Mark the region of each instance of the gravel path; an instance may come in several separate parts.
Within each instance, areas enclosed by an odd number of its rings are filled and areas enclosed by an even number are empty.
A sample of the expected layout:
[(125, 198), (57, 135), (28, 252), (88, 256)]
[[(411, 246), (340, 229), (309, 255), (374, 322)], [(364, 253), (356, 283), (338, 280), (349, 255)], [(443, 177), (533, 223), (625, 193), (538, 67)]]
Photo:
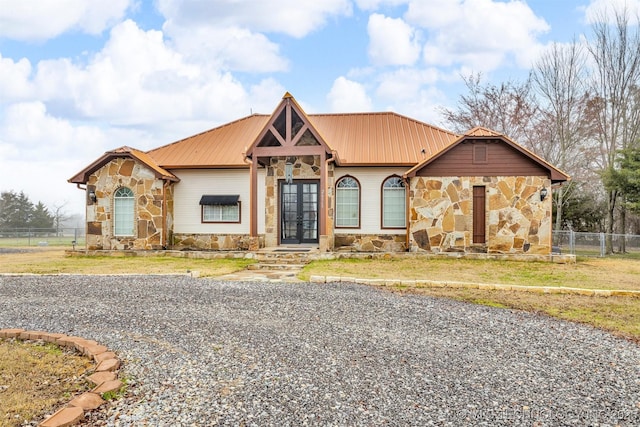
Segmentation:
[(363, 286), (340, 284), (327, 285), (226, 282), (177, 276), (122, 276), (100, 277), (66, 276), (16, 277), (0, 276), (0, 329), (17, 327), (78, 335), (101, 342), (117, 352), (124, 360), (124, 375), (130, 380), (130, 396), (91, 415), (89, 425), (153, 426), (254, 425), (258, 426), (315, 425), (466, 425), (481, 426), (640, 425), (640, 347), (597, 330), (536, 315), (419, 296), (403, 296)]

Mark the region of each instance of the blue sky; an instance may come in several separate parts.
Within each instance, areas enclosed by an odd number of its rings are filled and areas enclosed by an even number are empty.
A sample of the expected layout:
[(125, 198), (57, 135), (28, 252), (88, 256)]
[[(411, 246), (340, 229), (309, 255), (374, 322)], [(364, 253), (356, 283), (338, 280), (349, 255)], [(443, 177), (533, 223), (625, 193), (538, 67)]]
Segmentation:
[(394, 111), (441, 126), (440, 108), (454, 106), (463, 89), (460, 76), (481, 71), (487, 81), (497, 82), (525, 77), (536, 58), (550, 42), (565, 42), (588, 33), (596, 11), (607, 5), (624, 2), (633, 11), (640, 11), (640, 0), (269, 0), (0, 0), (0, 190), (22, 191), (50, 206), (66, 203), (68, 213), (83, 212), (83, 193), (65, 181), (106, 151), (125, 145), (147, 150), (256, 112), (270, 113), (289, 90), (308, 112)]

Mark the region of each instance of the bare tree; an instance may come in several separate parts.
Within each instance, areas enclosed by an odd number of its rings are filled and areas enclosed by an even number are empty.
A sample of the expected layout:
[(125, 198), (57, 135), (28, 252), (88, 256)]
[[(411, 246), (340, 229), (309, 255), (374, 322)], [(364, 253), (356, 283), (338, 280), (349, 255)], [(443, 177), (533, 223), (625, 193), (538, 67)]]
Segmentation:
[(503, 134), (525, 145), (529, 145), (535, 115), (537, 114), (537, 106), (531, 90), (531, 83), (529, 79), (522, 83), (510, 81), (499, 85), (487, 84), (482, 84), (482, 75), (478, 73), (463, 78), (469, 93), (460, 97), (457, 109), (442, 109), (441, 112), (448, 127), (457, 132), (461, 133), (474, 127), (479, 126), (486, 127)]
[[(534, 66), (531, 76), (532, 84), (538, 95), (540, 114), (536, 128), (542, 135), (532, 139), (536, 145), (533, 150), (574, 177), (584, 171), (585, 163), (590, 163), (584, 156), (589, 134), (587, 107), (589, 99), (586, 76), (585, 55), (580, 45), (575, 40), (567, 45), (553, 43), (547, 51), (543, 53)], [(560, 186), (555, 192), (556, 211), (555, 228), (561, 229), (563, 208), (566, 199), (572, 195)], [(566, 189), (577, 188), (580, 186), (570, 186)]]
[(57, 236), (58, 234), (59, 236), (62, 225), (69, 217), (69, 216), (64, 209), (67, 204), (67, 200), (63, 202), (58, 204), (54, 204), (52, 210), (53, 224), (55, 228)]
[[(627, 9), (614, 9), (611, 14), (606, 9), (600, 13), (598, 21), (592, 25), (593, 38), (587, 47), (594, 64), (592, 90), (597, 97), (592, 104), (593, 115), (596, 126), (596, 136), (600, 149), (600, 167), (603, 172), (616, 167), (616, 156), (620, 150), (629, 148), (638, 138), (640, 131), (640, 115), (638, 94), (638, 86), (640, 82), (640, 31), (637, 26), (630, 25), (630, 15)], [(617, 189), (609, 188), (607, 192), (607, 208), (606, 229), (609, 234), (614, 232), (616, 205), (619, 195)], [(613, 252), (612, 238), (606, 241), (606, 249), (608, 253)], [(622, 218), (624, 231), (624, 212)]]

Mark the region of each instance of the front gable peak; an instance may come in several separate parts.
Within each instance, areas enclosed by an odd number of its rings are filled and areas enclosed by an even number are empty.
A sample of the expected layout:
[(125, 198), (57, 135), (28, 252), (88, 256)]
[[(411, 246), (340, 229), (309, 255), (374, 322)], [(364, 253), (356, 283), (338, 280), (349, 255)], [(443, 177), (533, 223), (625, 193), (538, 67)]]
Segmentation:
[(331, 153), (331, 149), (311, 122), (309, 118), (290, 93), (286, 92), (281, 102), (274, 111), (263, 129), (247, 150), (246, 157), (256, 156), (261, 157), (282, 156), (308, 154)]

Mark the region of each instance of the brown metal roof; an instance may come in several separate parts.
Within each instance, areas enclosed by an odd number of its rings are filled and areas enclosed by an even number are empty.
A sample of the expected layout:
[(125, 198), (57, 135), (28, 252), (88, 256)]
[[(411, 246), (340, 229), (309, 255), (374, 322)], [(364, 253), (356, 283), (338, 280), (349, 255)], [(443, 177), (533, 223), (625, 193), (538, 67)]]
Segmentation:
[(455, 134), (407, 117), (391, 112), (381, 112), (379, 113), (330, 114), (312, 114), (308, 116), (311, 121), (330, 147), (337, 152), (340, 165), (413, 165), (434, 154), (450, 144), (459, 137)]
[[(455, 134), (404, 116), (390, 112), (377, 113), (335, 114), (309, 114), (307, 118), (331, 149), (337, 152), (339, 165), (413, 165), (438, 152), (458, 138)], [(158, 164), (167, 169), (185, 168), (226, 167), (248, 167), (243, 154), (265, 127), (271, 116), (256, 114), (147, 152)]]
[(489, 129), (482, 127), (474, 127), (474, 128), (468, 131), (464, 134), (464, 136), (473, 137), (502, 137), (503, 135), (499, 133)]
[(148, 154), (155, 159), (157, 163), (168, 169), (184, 168), (229, 167), (227, 168), (248, 167), (248, 165), (244, 160), (244, 153), (267, 123), (271, 116), (255, 114), (221, 126), (149, 151)]

